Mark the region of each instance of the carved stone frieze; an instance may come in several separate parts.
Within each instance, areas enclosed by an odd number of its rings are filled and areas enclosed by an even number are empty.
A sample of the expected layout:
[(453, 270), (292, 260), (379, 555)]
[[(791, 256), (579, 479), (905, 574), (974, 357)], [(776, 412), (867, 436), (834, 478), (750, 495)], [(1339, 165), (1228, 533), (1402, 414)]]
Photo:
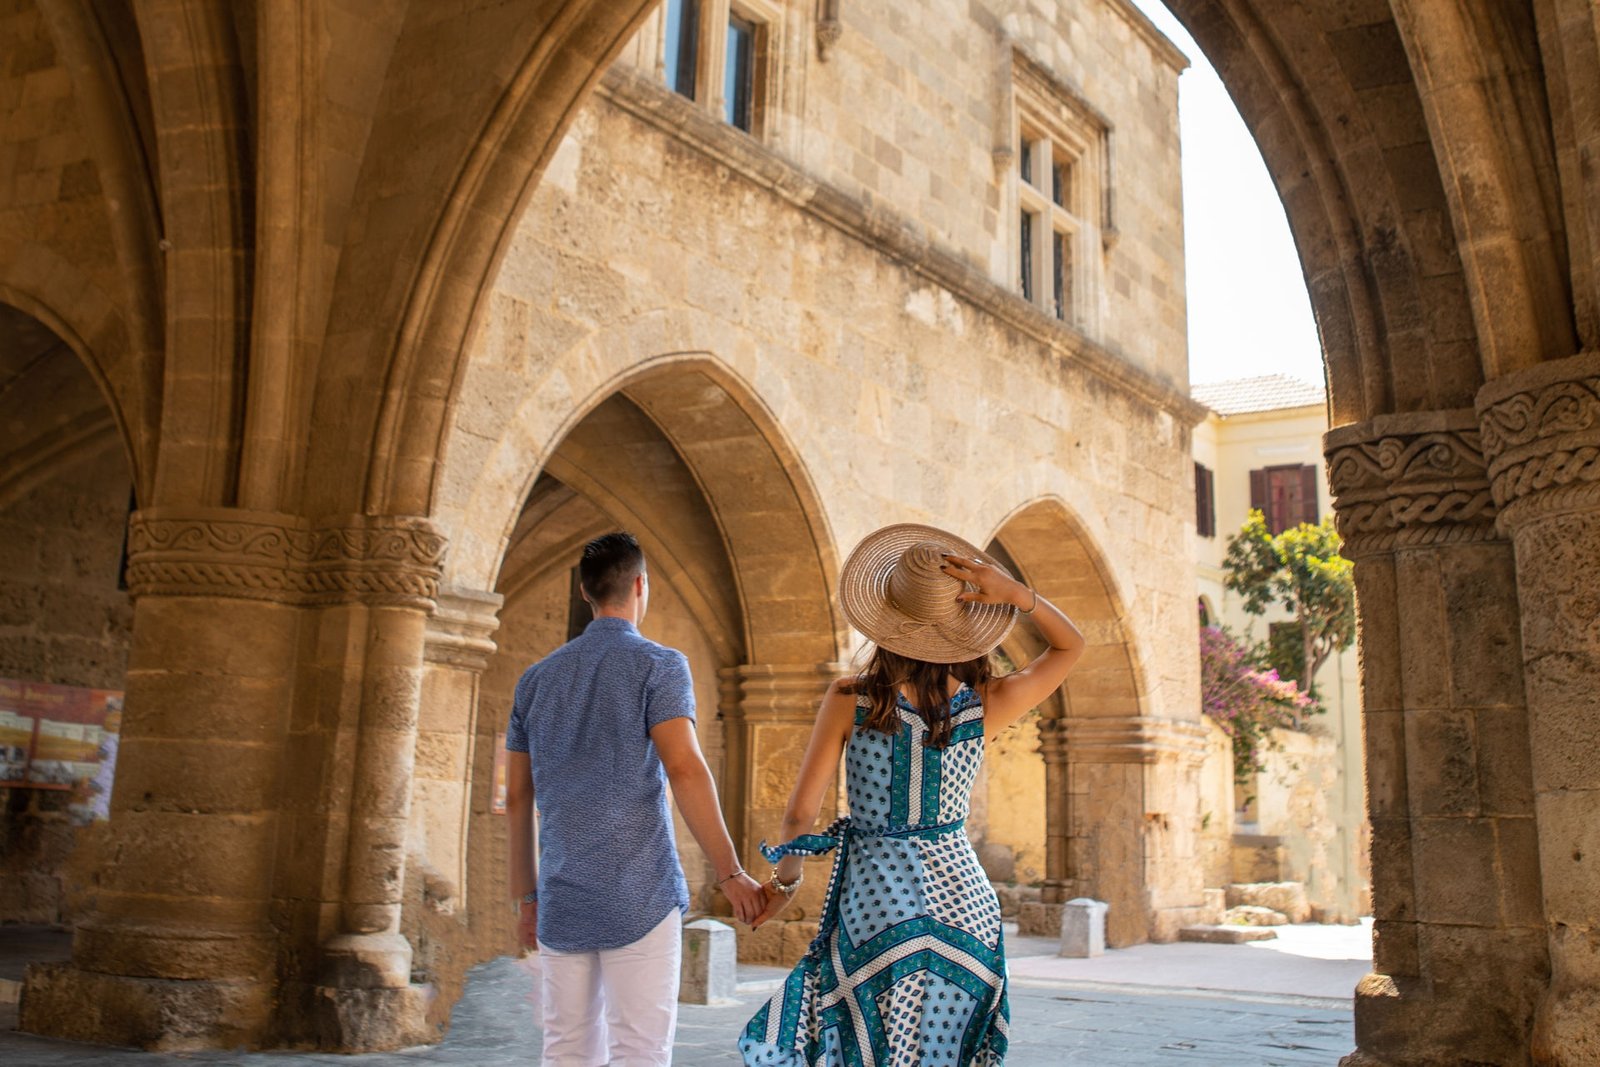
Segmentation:
[(269, 600), (298, 604), (353, 602), (417, 607), (432, 610), (438, 591), (447, 539), (421, 518), (356, 516), (317, 528), (294, 516), (229, 509), (187, 509), (153, 508), (134, 513), (129, 525), (127, 582), (133, 595), (197, 595)]
[(1494, 499), (1502, 510), (1502, 523), (1510, 527), (1535, 516), (1600, 507), (1600, 353), (1585, 353), (1567, 359), (1545, 363), (1489, 382), (1479, 391), (1477, 406)]
[(1462, 410), (1391, 415), (1330, 431), (1323, 440), (1337, 523), (1346, 556), (1354, 557), (1403, 546), (1483, 540), (1494, 536), (1495, 502), (1491, 495), (1475, 413)]

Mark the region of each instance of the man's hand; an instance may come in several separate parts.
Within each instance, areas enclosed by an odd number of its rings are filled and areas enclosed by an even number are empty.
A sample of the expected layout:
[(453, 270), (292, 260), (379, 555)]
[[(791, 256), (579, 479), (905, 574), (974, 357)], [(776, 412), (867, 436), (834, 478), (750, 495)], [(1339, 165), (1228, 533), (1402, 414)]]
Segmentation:
[(735, 915), (740, 921), (748, 925), (753, 925), (765, 906), (765, 901), (762, 885), (754, 880), (748, 873), (742, 872), (718, 884), (719, 888), (732, 904)]
[(518, 927), (518, 937), (519, 943), (524, 949), (533, 950), (538, 949), (537, 932), (537, 901), (531, 902), (519, 902)]
[(763, 908), (752, 924), (752, 928), (758, 928), (784, 910), (793, 898), (793, 894), (786, 894), (774, 888), (769, 884), (763, 884)]

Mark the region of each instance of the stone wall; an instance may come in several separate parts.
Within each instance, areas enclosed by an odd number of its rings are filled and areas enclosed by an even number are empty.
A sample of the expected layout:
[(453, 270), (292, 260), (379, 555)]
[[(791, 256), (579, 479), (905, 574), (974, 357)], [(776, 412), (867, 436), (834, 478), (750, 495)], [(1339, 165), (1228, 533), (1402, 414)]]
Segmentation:
[[(117, 587), (130, 488), (126, 466), (112, 448), (56, 471), (53, 477), (0, 512), (0, 676), (63, 685), (123, 689), (132, 612), (128, 593)], [(0, 790), (5, 813), (0, 829), (0, 922), (56, 923), (70, 921), (81, 902), (68, 891), (68, 866), (82, 831), (67, 814), (67, 794), (29, 790)]]
[[(1181, 365), (1182, 334), (1150, 330), (1140, 315), (1105, 315), (1103, 344), (1083, 337), (972, 270), (956, 248), (909, 244), (871, 199), (856, 200), (626, 67), (607, 75), (599, 97), (578, 116), (505, 252), (464, 377), (437, 499), (439, 521), (452, 532), (445, 582), (457, 588), (493, 588), (502, 558), (516, 555), (523, 505), (541, 467), (612, 516), (650, 516), (643, 525), (714, 600), (738, 590), (728, 607), (707, 603), (723, 668), (826, 677), (853, 649), (837, 615), (817, 617), (818, 600), (830, 597), (833, 569), (862, 535), (889, 520), (933, 521), (984, 545), (999, 536), (1031, 577), (1083, 624), (1092, 646), (1071, 686), (1070, 716), (1094, 721), (1084, 753), (1057, 787), (1075, 798), (1056, 879), (1112, 896), (1115, 944), (1172, 935), (1186, 910), (1199, 906), (1196, 685), (1185, 527), (1191, 516), (1188, 426), (1198, 410), (1123, 357), (1136, 348), (1163, 367)], [(770, 740), (746, 748), (737, 729), (729, 738), (728, 800), (748, 863), (756, 840), (774, 835), (816, 704), (786, 681)], [(591, 412), (621, 441), (636, 433), (609, 411), (617, 393), (630, 397), (672, 443), (721, 532), (711, 548), (645, 484), (627, 482), (611, 453), (588, 442)], [(1105, 253), (1108, 265), (1177, 224), (1176, 184), (1169, 198), (1123, 214), (1124, 243)], [(729, 444), (723, 408), (757, 428), (743, 445)], [(724, 715), (739, 715), (749, 682), (721, 700)], [(756, 559), (776, 534), (795, 547)], [(1011, 176), (986, 167), (982, 180), (1005, 189)], [(1164, 166), (1176, 167), (1175, 142), (1167, 142)]]
[(127, 592), (119, 583), (130, 489), (126, 465), (112, 446), (62, 471), (0, 513), (0, 676), (56, 684), (121, 689), (126, 668), (132, 610)]
[(967, 822), (967, 832), (991, 881), (1037, 887), (1046, 877), (1046, 773), (1039, 742), (1039, 719), (1035, 712), (1006, 732), (986, 742), (984, 762), (973, 788), (972, 811)]

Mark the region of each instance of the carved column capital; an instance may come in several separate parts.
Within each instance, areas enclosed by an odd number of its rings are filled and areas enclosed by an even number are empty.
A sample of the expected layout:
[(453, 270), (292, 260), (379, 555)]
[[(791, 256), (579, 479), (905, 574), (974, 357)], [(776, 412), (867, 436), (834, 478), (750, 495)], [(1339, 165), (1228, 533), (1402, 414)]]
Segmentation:
[(433, 610), (448, 540), (424, 518), (403, 516), (353, 516), (314, 525), (297, 516), (228, 508), (155, 507), (138, 511), (130, 518), (127, 579), (132, 595), (235, 597), (305, 605), (353, 602)]
[(746, 664), (721, 671), (725, 707), (730, 716), (746, 721), (814, 721), (818, 704), (829, 683), (846, 671), (840, 664)]
[(1588, 352), (1562, 360), (1552, 361), (1490, 381), (1478, 393), (1476, 404), (1494, 499), (1501, 510), (1501, 526), (1507, 530), (1537, 517), (1600, 508), (1600, 352)]
[(1047, 764), (1062, 764), (1067, 761), (1068, 747), (1068, 728), (1066, 719), (1057, 717), (1041, 717), (1038, 722), (1041, 754)]
[(438, 590), (435, 611), (428, 621), (424, 657), (426, 661), (482, 672), (497, 648), (492, 638), (500, 623), (498, 615), (505, 599), (500, 594), (445, 587)]
[(823, 0), (816, 24), (815, 33), (819, 61), (827, 61), (831, 51), (838, 43), (843, 35), (843, 25), (839, 13), (840, 0)]
[(1494, 538), (1495, 502), (1491, 495), (1476, 415), (1466, 408), (1446, 411), (1394, 414), (1328, 431), (1323, 441), (1338, 528), (1346, 557), (1355, 558), (1404, 546), (1479, 541)]

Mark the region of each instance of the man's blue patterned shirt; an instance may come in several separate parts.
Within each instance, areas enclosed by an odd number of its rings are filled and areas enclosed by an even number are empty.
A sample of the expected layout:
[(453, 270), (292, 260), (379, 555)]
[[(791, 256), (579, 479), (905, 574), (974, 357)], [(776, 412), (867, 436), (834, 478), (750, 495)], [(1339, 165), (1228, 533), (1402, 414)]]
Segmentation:
[(694, 718), (695, 708), (690, 671), (684, 654), (646, 639), (626, 620), (604, 616), (594, 619), (583, 633), (526, 670), (516, 687), (505, 748), (529, 754), (539, 820), (538, 939), (559, 951), (595, 951), (637, 942), (675, 908), (688, 909), (688, 889), (677, 855), (664, 769), (648, 731), (674, 717)]

